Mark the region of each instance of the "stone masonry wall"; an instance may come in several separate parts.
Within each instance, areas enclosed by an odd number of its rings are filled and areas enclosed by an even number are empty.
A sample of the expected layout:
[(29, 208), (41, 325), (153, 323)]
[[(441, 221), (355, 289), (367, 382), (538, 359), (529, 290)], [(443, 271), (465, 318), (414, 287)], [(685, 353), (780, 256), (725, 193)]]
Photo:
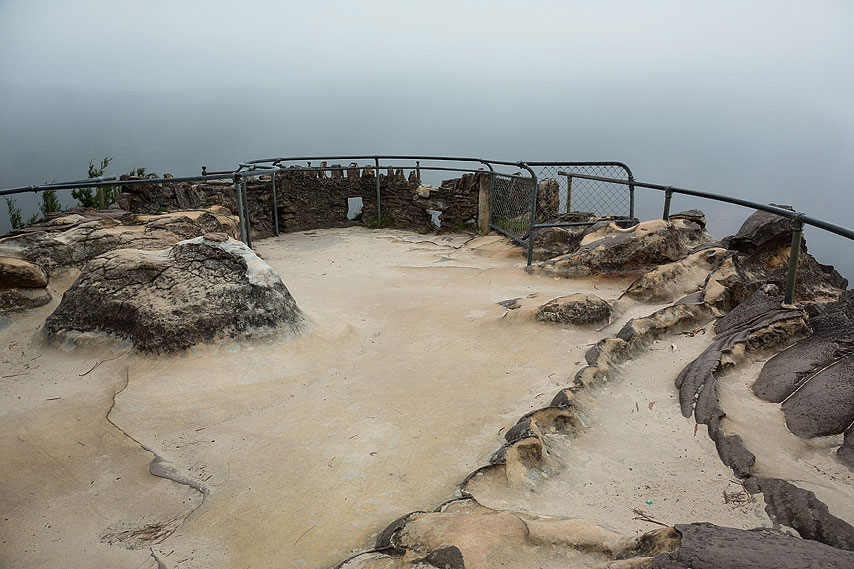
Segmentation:
[[(361, 221), (376, 220), (376, 174), (372, 168), (352, 164), (341, 169), (321, 172), (294, 167), (276, 175), (277, 202), (275, 207), (281, 232), (286, 232), (347, 225), (354, 222), (347, 218), (349, 198), (361, 198), (363, 203)], [(480, 184), (488, 185), (488, 173), (473, 173), (444, 181), (438, 188), (420, 185), (414, 170), (407, 177), (401, 169), (389, 169), (379, 173), (383, 223), (395, 228), (426, 231), (435, 229), (429, 210), (440, 211), (439, 221), (443, 230), (477, 229)], [(218, 204), (237, 212), (235, 194), (232, 183), (224, 180), (201, 183), (169, 182), (127, 186), (117, 200), (120, 208), (137, 213), (155, 213), (167, 210), (203, 208)], [(274, 231), (272, 184), (270, 174), (249, 180), (247, 187), (250, 221), (255, 238), (271, 236)]]

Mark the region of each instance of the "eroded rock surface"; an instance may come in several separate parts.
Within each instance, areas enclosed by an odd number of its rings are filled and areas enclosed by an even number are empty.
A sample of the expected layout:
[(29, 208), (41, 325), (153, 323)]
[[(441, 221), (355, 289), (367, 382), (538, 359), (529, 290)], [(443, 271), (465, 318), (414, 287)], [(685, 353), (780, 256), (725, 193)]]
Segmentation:
[(611, 311), (610, 305), (598, 296), (579, 293), (555, 299), (540, 307), (537, 312), (537, 318), (542, 321), (563, 324), (569, 324), (582, 325), (603, 323), (608, 321)]
[[(735, 259), (738, 270), (746, 286), (752, 290), (768, 284), (773, 284), (783, 290), (786, 280), (792, 233), (791, 220), (765, 212), (757, 212), (748, 217), (735, 236), (722, 240), (730, 249), (736, 251)], [(847, 282), (832, 266), (820, 264), (807, 252), (806, 241), (802, 239), (795, 293), (795, 300), (806, 303), (824, 303), (838, 299), (847, 287)]]
[(114, 212), (110, 215), (85, 216), (77, 214), (54, 218), (62, 224), (52, 225), (50, 221), (28, 228), (27, 232), (16, 234), (0, 239), (0, 255), (23, 259), (39, 267), (50, 276), (70, 268), (79, 268), (98, 255), (117, 249), (129, 248), (147, 250), (163, 249), (183, 240), (202, 235), (208, 232), (222, 232), (237, 237), (237, 222), (227, 209), (215, 207), (208, 210), (189, 211), (158, 215), (137, 215)]
[(471, 498), (452, 502), (432, 512), (416, 512), (395, 521), (378, 536), (375, 551), (358, 556), (341, 565), (341, 569), (400, 569), (413, 567), (431, 567), (457, 569), (490, 569), (494, 567), (543, 567), (576, 566), (625, 569), (651, 566), (653, 556), (675, 550), (679, 545), (679, 534), (672, 528), (663, 528), (632, 538), (610, 532), (599, 526), (582, 520), (495, 510), (484, 507)]
[(25, 260), (12, 257), (0, 256), (0, 314), (15, 312), (44, 305), (50, 301), (51, 296), (46, 287), (48, 281), (47, 276), (41, 268)]
[(82, 333), (106, 334), (131, 341), (136, 349), (148, 352), (174, 352), (201, 342), (210, 342), (227, 337), (264, 336), (284, 330), (297, 331), (303, 322), (302, 313), (277, 274), (241, 242), (233, 241), (209, 241), (200, 237), (178, 243), (170, 249), (155, 251), (123, 249), (108, 252), (92, 260), (65, 294), (59, 306), (46, 320), (44, 332), (48, 338), (64, 340)]
[(659, 266), (639, 277), (627, 290), (625, 294), (630, 297), (646, 302), (671, 302), (702, 288), (710, 272), (718, 267), (727, 256), (726, 250), (718, 247), (713, 247), (696, 252), (678, 261)]
[(698, 246), (713, 241), (711, 237), (697, 221), (690, 219), (677, 218), (670, 221), (656, 220), (643, 222), (629, 228), (621, 228), (615, 223), (605, 223), (594, 225), (583, 235), (578, 250), (552, 259), (543, 264), (544, 271), (557, 275), (570, 276), (647, 270), (653, 267), (682, 259)]
[(681, 536), (681, 544), (676, 551), (655, 556), (652, 565), (653, 569), (728, 569), (732, 568), (773, 569), (808, 569), (854, 567), (854, 553), (837, 549), (815, 541), (801, 539), (768, 529), (744, 530), (722, 527), (706, 523), (674, 526)]
[[(812, 335), (771, 358), (763, 367), (752, 388), (759, 398), (774, 402), (781, 402), (787, 426), (792, 433), (807, 438), (845, 433), (854, 423), (854, 291), (847, 291), (839, 301), (819, 308), (818, 314), (809, 320)], [(844, 438), (842, 447), (837, 451), (837, 457), (850, 468), (854, 469), (851, 446), (853, 442), (850, 434)]]

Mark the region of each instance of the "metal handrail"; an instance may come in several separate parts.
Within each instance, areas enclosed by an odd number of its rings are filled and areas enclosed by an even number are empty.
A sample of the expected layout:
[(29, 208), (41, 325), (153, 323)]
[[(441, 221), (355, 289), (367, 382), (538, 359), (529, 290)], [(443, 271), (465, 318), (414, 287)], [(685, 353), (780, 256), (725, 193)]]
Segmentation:
[[(724, 195), (659, 184), (635, 181), (629, 166), (621, 162), (581, 162), (509, 161), (467, 157), (407, 155), (373, 155), (310, 156), (266, 158), (241, 162), (234, 171), (206, 172), (204, 167), (202, 175), (181, 177), (117, 180), (111, 177), (31, 185), (0, 190), (0, 196), (40, 191), (187, 182), (199, 182), (229, 179), (233, 180), (237, 200), (241, 234), (244, 241), (251, 245), (246, 185), (247, 179), (255, 176), (272, 174), (275, 195), (275, 173), (298, 170), (282, 163), (317, 160), (373, 160), (376, 171), (377, 215), (381, 218), (380, 174), (381, 160), (415, 160), (417, 165), (411, 166), (385, 164), (387, 168), (442, 171), (476, 172), (480, 170), (453, 167), (421, 166), (419, 160), (450, 162), (474, 162), (487, 166), (491, 175), (495, 173), (493, 165), (513, 166), (527, 170), (532, 181), (530, 229), (528, 235), (528, 265), (532, 265), (535, 231), (555, 224), (536, 225), (537, 176), (531, 167), (560, 164), (568, 166), (618, 165), (627, 172), (628, 179), (611, 178), (570, 172), (569, 177), (629, 186), (630, 194), (630, 218), (633, 217), (634, 187), (653, 189), (665, 192), (664, 219), (669, 219), (671, 198), (674, 193), (728, 203), (791, 218), (793, 233), (785, 296), (785, 303), (792, 303), (803, 224), (807, 224), (853, 240), (854, 232), (850, 229), (815, 218), (800, 212)], [(298, 167), (300, 172), (348, 170), (353, 166), (336, 166)]]
[[(852, 240), (854, 240), (854, 230), (811, 217), (801, 212), (724, 195), (659, 184), (581, 174), (571, 174), (571, 177), (624, 185), (653, 189), (665, 192), (665, 200), (662, 218), (667, 221), (670, 216), (670, 206), (672, 194), (680, 194), (733, 204), (786, 217), (792, 220), (792, 236), (784, 297), (784, 303), (789, 305), (793, 304), (797, 269), (802, 237), (803, 224), (808, 224)], [(533, 232), (529, 239), (533, 245)]]

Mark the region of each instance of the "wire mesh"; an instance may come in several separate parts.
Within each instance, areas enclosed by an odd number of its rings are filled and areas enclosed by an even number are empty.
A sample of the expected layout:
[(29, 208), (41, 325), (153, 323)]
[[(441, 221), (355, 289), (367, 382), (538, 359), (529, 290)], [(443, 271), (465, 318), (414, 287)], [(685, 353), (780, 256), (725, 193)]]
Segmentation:
[(555, 163), (543, 166), (536, 172), (539, 180), (538, 187), (536, 223), (546, 223), (560, 221), (562, 216), (569, 213), (588, 212), (600, 217), (610, 216), (629, 217), (631, 206), (630, 189), (626, 186), (612, 183), (576, 178), (570, 178), (568, 174), (582, 174), (621, 179), (629, 179), (629, 173), (620, 165), (584, 165)]
[(508, 175), (494, 172), (492, 179), (490, 207), (491, 207), (491, 225), (496, 229), (514, 239), (521, 242), (527, 235), (530, 225), (532, 179), (521, 175)]

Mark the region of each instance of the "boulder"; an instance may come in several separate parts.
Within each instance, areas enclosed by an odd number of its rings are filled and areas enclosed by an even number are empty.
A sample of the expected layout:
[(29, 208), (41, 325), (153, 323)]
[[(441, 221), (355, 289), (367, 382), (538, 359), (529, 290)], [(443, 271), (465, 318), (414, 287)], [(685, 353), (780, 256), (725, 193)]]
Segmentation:
[(52, 297), (48, 290), (44, 287), (38, 288), (8, 288), (0, 287), (0, 314), (6, 314), (25, 310), (42, 306), (50, 302)]
[[(757, 212), (749, 216), (735, 235), (722, 240), (732, 250), (737, 251), (735, 262), (745, 287), (753, 291), (766, 284), (773, 284), (783, 290), (785, 286), (791, 246), (792, 226), (790, 219), (766, 212)], [(847, 281), (832, 266), (820, 264), (808, 253), (805, 240), (802, 240), (796, 281), (795, 300), (807, 304), (821, 304), (837, 300), (847, 287)], [(786, 209), (792, 209), (788, 206), (777, 206)]]
[(46, 320), (43, 332), (48, 339), (61, 341), (74, 338), (81, 334), (107, 335), (129, 341), (140, 351), (160, 353), (178, 351), (202, 342), (209, 343), (223, 339), (266, 336), (283, 331), (297, 332), (304, 321), (302, 313), (277, 274), (240, 241), (212, 241), (199, 237), (179, 242), (169, 249), (154, 251), (123, 249), (110, 251), (93, 259), (67, 291), (58, 307)]
[(12, 257), (0, 256), (0, 287), (23, 287), (27, 288), (42, 287), (47, 285), (47, 276), (41, 268), (25, 260)]
[(602, 223), (594, 225), (583, 237), (577, 251), (551, 259), (542, 265), (542, 269), (548, 273), (563, 276), (570, 276), (645, 271), (657, 266), (679, 260), (686, 256), (695, 248), (713, 240), (700, 224), (692, 220), (679, 218), (670, 221), (654, 220), (643, 222), (628, 228), (621, 228), (615, 223)]
[(675, 525), (681, 537), (680, 546), (675, 551), (657, 555), (650, 566), (657, 569), (682, 569), (689, 567), (696, 569), (728, 569), (737, 567), (759, 569), (789, 569), (843, 567), (854, 567), (854, 553), (829, 546), (819, 542), (800, 538), (775, 530), (765, 528), (746, 530), (716, 526), (709, 523), (695, 523), (687, 525)]
[(780, 403), (785, 400), (801, 387), (805, 381), (830, 364), (854, 353), (854, 291), (848, 291), (839, 301), (825, 306), (817, 315), (810, 317), (809, 322), (813, 334), (788, 349), (774, 356), (766, 362), (752, 388), (753, 392), (763, 400)]
[[(747, 218), (735, 235), (729, 238), (728, 248), (742, 252), (748, 253), (758, 248), (773, 244), (786, 244), (791, 240), (792, 232), (792, 223), (791, 219), (763, 211), (757, 211)], [(769, 204), (785, 209), (794, 211), (791, 206), (785, 205)]]
[(657, 267), (640, 277), (627, 288), (625, 295), (646, 302), (671, 302), (702, 289), (710, 272), (718, 267), (726, 257), (727, 253), (725, 249), (719, 248), (708, 248), (691, 254), (683, 259)]
[[(0, 255), (19, 257), (42, 268), (49, 276), (71, 268), (79, 268), (97, 256), (109, 251), (122, 248), (153, 250), (166, 248), (182, 240), (200, 236), (210, 232), (221, 232), (237, 236), (237, 221), (223, 208), (215, 206), (207, 210), (188, 211), (157, 215), (138, 215), (123, 213), (119, 216), (84, 217), (82, 222), (70, 225), (42, 226), (41, 231), (33, 231), (0, 239)], [(67, 221), (73, 216), (64, 216)]]
[(669, 220), (683, 219), (691, 221), (699, 225), (704, 228), (706, 227), (706, 219), (704, 213), (701, 211), (696, 209), (692, 209), (669, 215)]
[(51, 300), (51, 296), (46, 287), (48, 280), (47, 276), (41, 268), (25, 260), (13, 257), (0, 256), (0, 314), (15, 312), (37, 307), (46, 304)]
[(555, 299), (540, 307), (537, 312), (537, 318), (542, 321), (564, 324), (586, 325), (607, 322), (611, 313), (611, 308), (609, 304), (598, 296), (579, 293)]

